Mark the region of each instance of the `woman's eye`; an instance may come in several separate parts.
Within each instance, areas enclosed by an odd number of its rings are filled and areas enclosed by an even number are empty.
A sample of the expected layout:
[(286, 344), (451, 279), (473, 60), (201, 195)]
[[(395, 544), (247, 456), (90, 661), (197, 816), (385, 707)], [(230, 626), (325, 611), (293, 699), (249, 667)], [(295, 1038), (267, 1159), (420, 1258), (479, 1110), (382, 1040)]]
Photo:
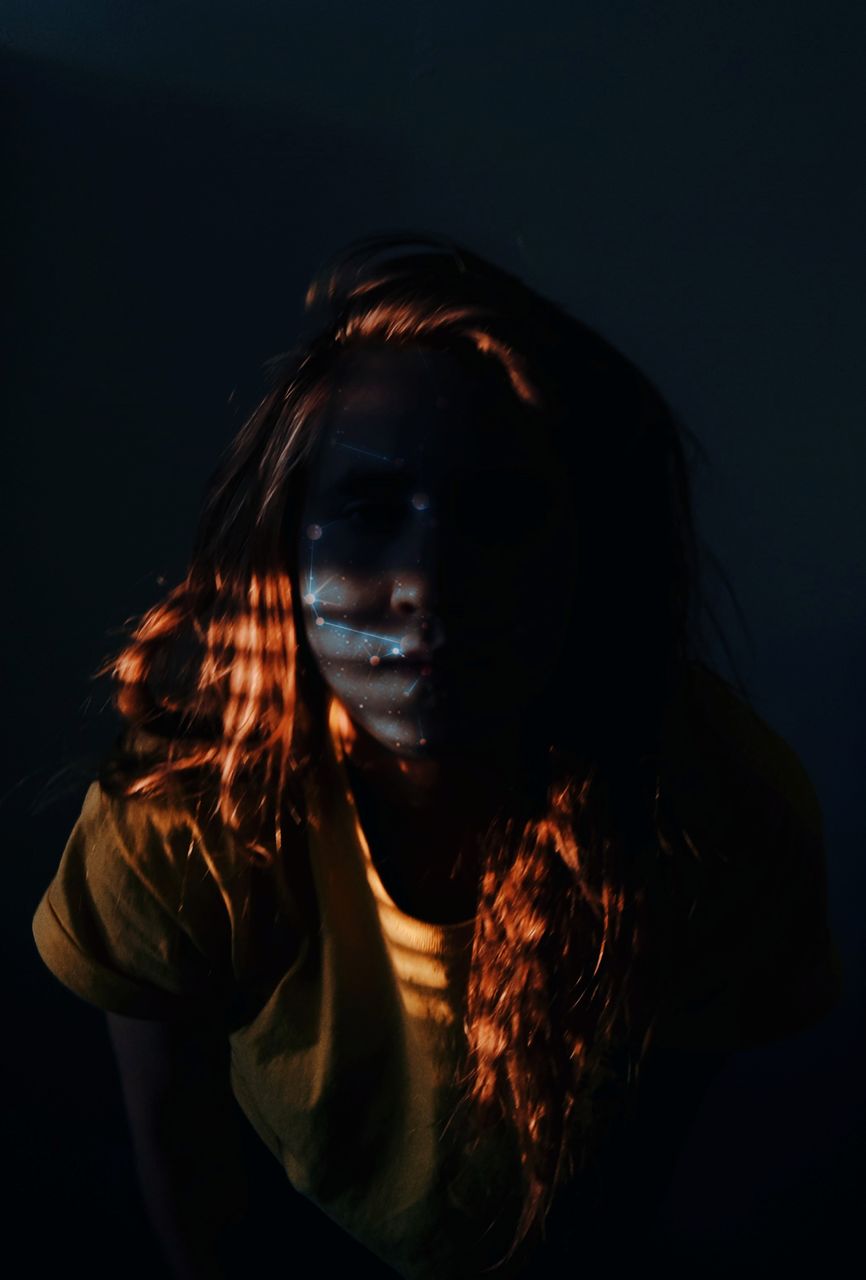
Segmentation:
[(359, 500), (349, 504), (343, 508), (342, 515), (353, 525), (366, 532), (375, 532), (386, 533), (396, 529), (405, 517), (406, 511), (406, 502), (379, 500)]
[(505, 545), (524, 542), (545, 523), (550, 503), (549, 487), (544, 477), (532, 472), (503, 467), (490, 469), (473, 483), (455, 486), (454, 501), (457, 523), (462, 533), (474, 542)]

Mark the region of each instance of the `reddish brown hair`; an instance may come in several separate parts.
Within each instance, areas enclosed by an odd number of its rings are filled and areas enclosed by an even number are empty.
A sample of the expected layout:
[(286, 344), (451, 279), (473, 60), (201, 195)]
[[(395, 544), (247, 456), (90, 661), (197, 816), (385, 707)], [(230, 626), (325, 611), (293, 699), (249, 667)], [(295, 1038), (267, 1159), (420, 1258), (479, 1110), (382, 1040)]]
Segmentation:
[(606, 340), (514, 276), (458, 245), (434, 237), (398, 234), (355, 241), (316, 276), (306, 296), (312, 332), (297, 347), (269, 362), (270, 388), (248, 419), (213, 478), (186, 578), (141, 618), (121, 652), (101, 668), (116, 680), (116, 706), (128, 724), (161, 737), (165, 749), (148, 759), (119, 750), (104, 767), (104, 784), (127, 795), (155, 795), (180, 778), (216, 781), (218, 815), (253, 858), (269, 860), (283, 849), (286, 822), (304, 823), (302, 777), (320, 759), (328, 696), (305, 644), (292, 553), (306, 463), (330, 397), (332, 368), (341, 351), (368, 343), (425, 344), (455, 352), (481, 378), (505, 380), (519, 406), (552, 422), (577, 493), (582, 557), (579, 597), (584, 624), (568, 648), (569, 672), (557, 676), (557, 699), (537, 709), (542, 804), (533, 812), (497, 817), (485, 836), (465, 1019), (466, 1053), (460, 1072), (464, 1140), (503, 1119), (512, 1127), (523, 1175), (523, 1199), (511, 1251), (542, 1228), (554, 1195), (586, 1157), (599, 1130), (592, 1106), (613, 1045), (634, 1046), (633, 1081), (648, 1044), (676, 939), (671, 888), (675, 852), (689, 858), (697, 852), (666, 807), (659, 756), (663, 714), (701, 643), (697, 549), (683, 441), (688, 435), (655, 387)]

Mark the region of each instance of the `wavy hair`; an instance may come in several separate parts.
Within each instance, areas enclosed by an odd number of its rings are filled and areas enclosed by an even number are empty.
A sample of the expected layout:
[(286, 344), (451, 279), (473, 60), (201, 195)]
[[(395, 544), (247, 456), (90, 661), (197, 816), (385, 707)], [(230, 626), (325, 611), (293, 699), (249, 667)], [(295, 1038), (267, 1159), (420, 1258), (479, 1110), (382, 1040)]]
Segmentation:
[(665, 711), (705, 642), (701, 606), (719, 627), (703, 597), (685, 442), (705, 461), (705, 452), (648, 379), (601, 335), (498, 265), (441, 236), (398, 232), (357, 239), (325, 263), (306, 292), (308, 331), (297, 345), (267, 362), (268, 390), (246, 421), (211, 479), (185, 578), (139, 619), (121, 649), (97, 673), (113, 677), (115, 705), (128, 728), (159, 737), (162, 749), (145, 755), (118, 747), (101, 770), (105, 787), (128, 796), (151, 796), (196, 778), (215, 795), (214, 812), (255, 862), (280, 857), (288, 823), (305, 823), (302, 778), (320, 762), (330, 702), (305, 639), (292, 552), (307, 464), (332, 393), (335, 363), (344, 350), (369, 344), (424, 345), (457, 353), (483, 378), (500, 380), (528, 415), (542, 415), (552, 426), (577, 499), (580, 610), (551, 697), (536, 706), (538, 799), (531, 812), (496, 815), (484, 836), (464, 1022), (465, 1050), (457, 1075), (464, 1146), (504, 1121), (515, 1139), (522, 1175), (521, 1210), (508, 1256), (543, 1230), (555, 1194), (586, 1160), (599, 1124), (597, 1101), (614, 1046), (626, 1044), (635, 1050), (628, 1077), (636, 1083), (679, 939), (674, 889), (678, 859), (700, 856), (668, 803), (660, 754)]

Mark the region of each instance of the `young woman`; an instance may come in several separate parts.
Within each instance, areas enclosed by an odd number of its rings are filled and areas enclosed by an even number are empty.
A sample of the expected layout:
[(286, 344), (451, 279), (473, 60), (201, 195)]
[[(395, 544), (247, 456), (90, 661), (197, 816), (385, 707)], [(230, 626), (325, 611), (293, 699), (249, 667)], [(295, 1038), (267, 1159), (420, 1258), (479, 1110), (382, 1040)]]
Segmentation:
[[(400, 1276), (548, 1275), (555, 1259), (605, 1257), (604, 1214), (642, 1239), (702, 1087), (727, 1052), (803, 1028), (839, 999), (839, 959), (828, 929), (820, 804), (797, 756), (701, 658), (700, 584), (682, 428), (653, 384), (603, 338), (506, 272), (457, 244), (407, 234), (356, 241), (330, 262), (308, 290), (311, 335), (271, 365), (271, 385), (214, 477), (186, 578), (146, 614), (110, 664), (125, 729), (95, 783), (33, 922), (42, 959), (70, 989), (108, 1011), (148, 1205), (177, 1276), (225, 1275), (225, 1223), (243, 1217), (244, 1176), (229, 1111), (232, 1094), (296, 1190)], [(292, 1232), (286, 1266), (305, 1248)]]

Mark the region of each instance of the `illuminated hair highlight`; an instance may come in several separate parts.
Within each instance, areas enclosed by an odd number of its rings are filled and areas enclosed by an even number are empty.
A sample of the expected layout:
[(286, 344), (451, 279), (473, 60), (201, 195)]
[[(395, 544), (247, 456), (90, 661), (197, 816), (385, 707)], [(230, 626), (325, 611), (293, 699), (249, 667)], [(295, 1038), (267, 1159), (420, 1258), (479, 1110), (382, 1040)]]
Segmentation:
[[(480, 377), (499, 379), (523, 411), (551, 422), (576, 486), (584, 546), (580, 597), (589, 621), (575, 638), (552, 705), (537, 708), (541, 804), (533, 811), (496, 816), (485, 834), (467, 997), (453, 1160), (489, 1126), (506, 1122), (514, 1134), (523, 1178), (522, 1207), (508, 1256), (542, 1230), (554, 1197), (597, 1142), (596, 1087), (610, 1075), (609, 1052), (617, 1044), (634, 1046), (636, 1083), (678, 941), (674, 886), (679, 858), (695, 858), (698, 851), (667, 808), (659, 749), (663, 715), (700, 640), (698, 562), (682, 427), (651, 383), (602, 337), (505, 270), (440, 237), (399, 232), (357, 240), (327, 263), (306, 292), (310, 331), (297, 346), (268, 362), (270, 389), (252, 412), (212, 478), (186, 577), (141, 617), (121, 651), (99, 670), (114, 679), (117, 709), (147, 751), (119, 745), (103, 769), (103, 784), (130, 797), (162, 794), (177, 784), (214, 800), (214, 813), (254, 860), (278, 858), (286, 843), (286, 823), (301, 829), (305, 820), (302, 779), (321, 759), (329, 698), (305, 642), (292, 557), (305, 469), (331, 396), (333, 367), (341, 352), (371, 345), (425, 345), (451, 351)], [(572, 682), (572, 698), (558, 696)]]

